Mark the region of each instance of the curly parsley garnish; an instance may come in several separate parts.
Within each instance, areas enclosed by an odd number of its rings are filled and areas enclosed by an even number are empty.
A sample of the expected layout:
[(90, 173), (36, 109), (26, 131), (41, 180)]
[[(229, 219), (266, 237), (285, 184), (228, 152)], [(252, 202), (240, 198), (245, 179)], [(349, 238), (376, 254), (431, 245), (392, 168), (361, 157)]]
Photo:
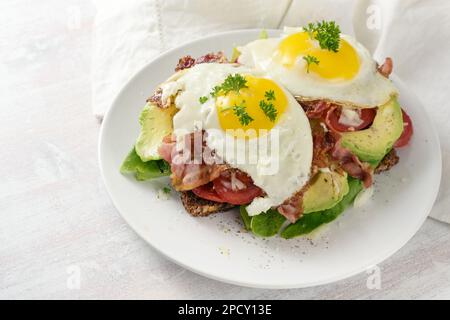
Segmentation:
[(320, 62), (317, 58), (317, 57), (310, 55), (306, 55), (308, 56), (303, 56), (303, 59), (306, 61), (307, 65), (307, 73), (309, 73), (309, 69), (311, 64), (313, 63), (318, 65)]
[(274, 122), (277, 116), (277, 111), (275, 107), (272, 102), (267, 102), (263, 100), (262, 99), (259, 103), (259, 106), (267, 117), (271, 120), (270, 121)]
[(274, 122), (278, 114), (276, 109), (272, 101), (275, 101), (275, 92), (272, 90), (270, 90), (265, 92), (265, 98), (266, 98), (268, 102), (267, 103), (264, 99), (259, 102), (259, 106), (266, 116), (273, 122)]
[(246, 126), (251, 122), (254, 120), (248, 113), (247, 114), (246, 107), (242, 104), (238, 105), (234, 105), (233, 107), (233, 111), (235, 115), (239, 118), (239, 123), (240, 121), (241, 125)]
[(206, 96), (202, 96), (199, 98), (199, 102), (202, 104), (204, 104), (208, 99), (208, 97)]
[(275, 92), (272, 90), (268, 90), (270, 91), (266, 91), (265, 94), (265, 98), (269, 101), (274, 101), (275, 99)]
[(215, 86), (210, 93), (211, 96), (213, 97), (217, 97), (219, 94), (221, 90), (221, 86)]
[(323, 20), (322, 22), (310, 23), (305, 28), (304, 26), (304, 31), (308, 32), (311, 39), (314, 39), (318, 41), (321, 48), (329, 50), (329, 51), (338, 52), (340, 41), (340, 29), (338, 25), (333, 21), (327, 21)]
[(211, 94), (212, 97), (216, 97), (220, 94), (224, 94), (225, 95), (230, 92), (234, 92), (239, 93), (240, 90), (244, 88), (248, 88), (247, 84), (247, 80), (241, 75), (239, 74), (235, 74), (233, 75), (229, 75), (220, 86), (215, 86), (210, 94)]

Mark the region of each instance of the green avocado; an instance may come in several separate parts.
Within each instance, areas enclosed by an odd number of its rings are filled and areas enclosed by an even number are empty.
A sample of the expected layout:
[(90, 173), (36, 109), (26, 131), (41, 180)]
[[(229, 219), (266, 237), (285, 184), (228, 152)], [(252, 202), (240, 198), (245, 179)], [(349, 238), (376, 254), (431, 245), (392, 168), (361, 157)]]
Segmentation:
[(328, 209), (336, 205), (349, 192), (349, 188), (345, 171), (342, 175), (336, 172), (327, 172), (321, 171), (313, 179), (312, 183), (305, 193), (303, 199), (303, 211), (305, 214)]
[(382, 159), (391, 149), (396, 141), (401, 135), (403, 131), (403, 120), (401, 108), (396, 98), (394, 97), (387, 103), (379, 107), (372, 126), (367, 129), (353, 132), (347, 132), (342, 134), (341, 142), (341, 146), (348, 149), (358, 157), (362, 161), (373, 163), (376, 163)]
[(171, 133), (173, 130), (173, 117), (177, 110), (174, 104), (167, 108), (161, 108), (154, 104), (149, 103), (143, 109), (139, 118), (139, 122), (141, 126), (141, 131), (135, 145), (136, 152), (143, 161), (157, 160), (161, 158), (158, 152), (158, 149), (164, 137)]

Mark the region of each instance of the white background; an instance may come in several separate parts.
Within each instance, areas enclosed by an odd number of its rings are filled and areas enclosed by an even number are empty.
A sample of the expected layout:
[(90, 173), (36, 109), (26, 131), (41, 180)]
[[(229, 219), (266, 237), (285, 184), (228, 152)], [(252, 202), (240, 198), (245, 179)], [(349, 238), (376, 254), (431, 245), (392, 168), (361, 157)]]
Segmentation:
[[(198, 276), (166, 260), (135, 235), (118, 214), (107, 195), (100, 177), (97, 159), (97, 139), (100, 125), (91, 114), (90, 66), (93, 22), (95, 10), (90, 1), (24, 0), (2, 0), (0, 6), (0, 140), (2, 149), (0, 155), (0, 298), (192, 298), (224, 298), (269, 299), (288, 298), (450, 298), (450, 225), (429, 219), (411, 241), (395, 255), (381, 265), (381, 289), (367, 289), (368, 273), (335, 284), (313, 288), (293, 290), (265, 290), (244, 288), (224, 284)], [(79, 289), (76, 277), (79, 271), (80, 276)]]

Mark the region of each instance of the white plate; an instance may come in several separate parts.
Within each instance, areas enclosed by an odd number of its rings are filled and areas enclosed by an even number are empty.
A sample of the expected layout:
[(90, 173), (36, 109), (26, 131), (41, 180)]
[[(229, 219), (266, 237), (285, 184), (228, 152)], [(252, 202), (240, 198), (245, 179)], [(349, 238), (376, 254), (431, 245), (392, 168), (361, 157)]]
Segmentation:
[(269, 288), (298, 288), (328, 283), (354, 275), (383, 261), (403, 246), (421, 226), (431, 209), (437, 194), (441, 175), (441, 157), (438, 138), (433, 126), (419, 101), (397, 77), (393, 78), (400, 91), (400, 102), (413, 119), (415, 132), (410, 146), (399, 151), (400, 163), (386, 174), (376, 176), (374, 198), (365, 207), (349, 209), (336, 220), (308, 237), (287, 240), (277, 237), (266, 239), (257, 238), (244, 231), (237, 210), (202, 218), (195, 218), (186, 213), (174, 191), (169, 200), (157, 199), (157, 191), (169, 181), (163, 180), (142, 183), (135, 181), (133, 177), (120, 175), (119, 167), (132, 146), (139, 132), (138, 117), (146, 99), (159, 83), (171, 75), (179, 58), (185, 55), (199, 56), (212, 51), (224, 50), (230, 56), (232, 47), (258, 38), (259, 30), (247, 30), (219, 34), (192, 42), (165, 53), (150, 63), (128, 82), (118, 96), (104, 119), (100, 136), (99, 155), (101, 170), (108, 191), (116, 207), (131, 227), (152, 246), (170, 259), (190, 270), (211, 278), (239, 285)]

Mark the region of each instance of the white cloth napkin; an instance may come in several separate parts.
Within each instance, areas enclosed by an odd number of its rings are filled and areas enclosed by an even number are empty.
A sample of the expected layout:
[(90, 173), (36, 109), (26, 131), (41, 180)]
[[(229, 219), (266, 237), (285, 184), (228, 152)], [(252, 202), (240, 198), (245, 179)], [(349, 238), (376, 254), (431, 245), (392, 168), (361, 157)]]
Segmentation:
[(94, 0), (98, 12), (95, 23), (94, 32), (92, 69), (93, 97), (93, 111), (95, 116), (101, 118), (124, 83), (147, 63), (162, 52), (180, 44), (206, 35), (228, 30), (250, 28), (279, 28), (285, 26), (301, 26), (309, 22), (323, 19), (336, 21), (344, 33), (354, 35), (371, 50), (379, 62), (386, 56), (394, 57), (394, 70), (419, 96), (433, 119), (439, 132), (443, 156), (443, 174), (440, 193), (431, 214), (434, 218), (450, 223), (450, 117), (450, 92), (447, 88), (450, 78), (450, 1), (432, 0), (256, 0), (222, 1), (198, 0)]

